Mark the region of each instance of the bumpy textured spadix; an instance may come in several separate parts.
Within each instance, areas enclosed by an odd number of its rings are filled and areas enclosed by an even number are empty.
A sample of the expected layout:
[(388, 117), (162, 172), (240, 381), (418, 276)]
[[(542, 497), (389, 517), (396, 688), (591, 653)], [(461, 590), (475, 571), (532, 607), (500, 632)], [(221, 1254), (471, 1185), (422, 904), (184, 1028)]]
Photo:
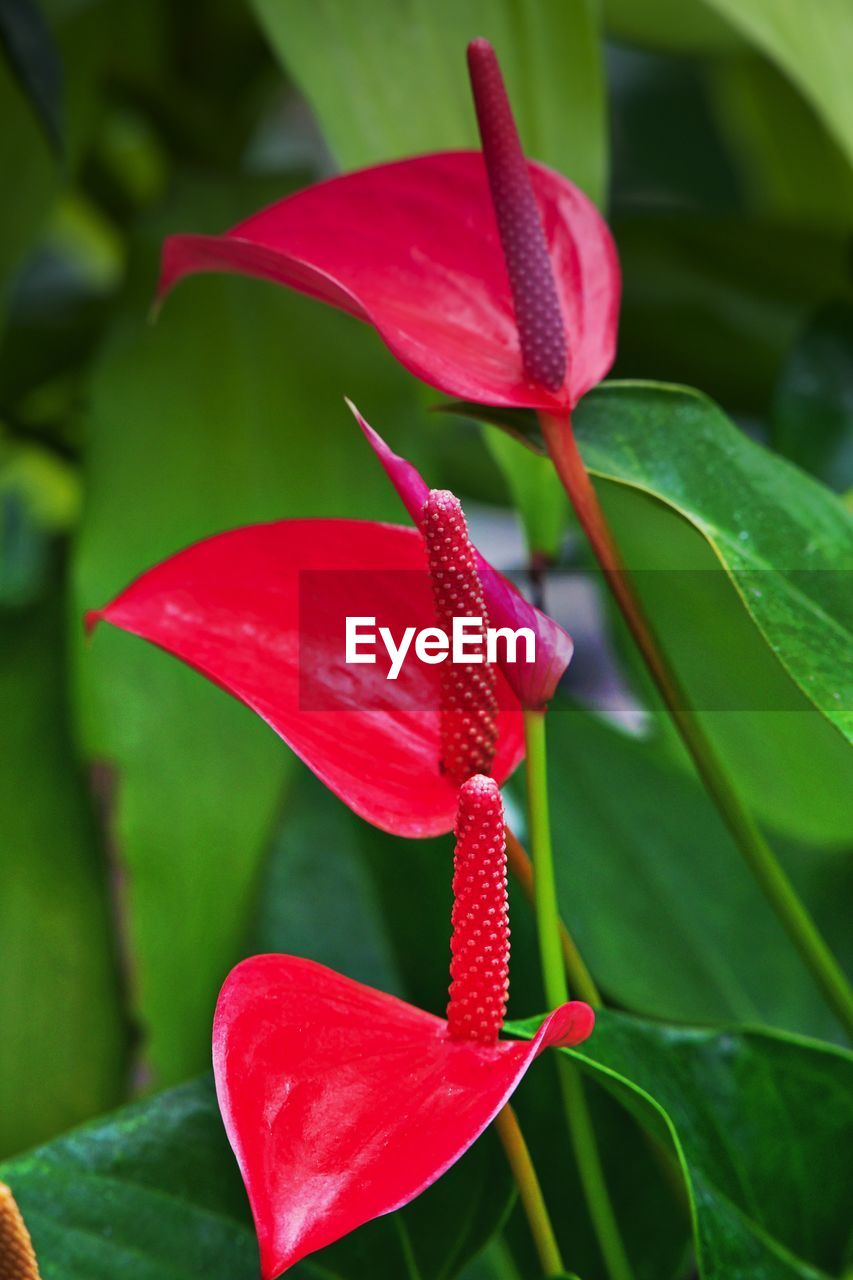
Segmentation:
[(470, 646), (481, 661), (460, 662), (446, 661), (441, 666), (441, 762), (444, 770), (457, 786), (476, 773), (490, 774), (495, 753), (498, 729), (497, 676), (495, 668), (486, 661), (485, 641), (489, 620), (485, 597), (461, 504), (453, 494), (445, 490), (431, 490), (424, 503), (421, 522), (438, 625), (446, 634), (451, 635), (454, 617), (478, 620), (479, 626), (468, 633)]
[(476, 39), (468, 47), (468, 65), (489, 182), (509, 279), (520, 343), (523, 367), (530, 379), (553, 393), (559, 391), (566, 380), (568, 363), (565, 331), (557, 288), (539, 209), (495, 51), (486, 39)]
[(449, 1032), (452, 1038), (495, 1043), (503, 1026), (509, 988), (509, 933), (504, 812), (499, 789), (492, 779), (475, 775), (460, 788), (454, 861), (451, 954), (451, 982), (447, 1012)]

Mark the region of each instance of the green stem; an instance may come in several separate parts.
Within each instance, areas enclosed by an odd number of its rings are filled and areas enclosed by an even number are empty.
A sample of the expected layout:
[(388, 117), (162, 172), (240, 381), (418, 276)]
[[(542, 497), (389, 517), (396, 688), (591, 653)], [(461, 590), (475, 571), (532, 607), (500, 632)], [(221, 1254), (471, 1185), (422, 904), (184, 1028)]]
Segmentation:
[[(533, 857), (535, 902), (541, 962), (547, 1002), (553, 1008), (565, 1003), (569, 997), (563, 960), (549, 815), (544, 712), (524, 711), (526, 767), (531, 845)], [(632, 1274), (606, 1184), (581, 1077), (575, 1064), (560, 1054), (559, 1069), (560, 1083), (570, 1135), (586, 1202), (610, 1280), (632, 1280)]]
[(758, 883), (849, 1036), (853, 1039), (853, 989), (764, 837), (715, 748), (692, 709), (678, 679), (667, 660), (630, 581), (621, 555), (577, 448), (569, 418), (539, 414), (544, 437), (551, 458), (616, 601), (701, 778)]
[(534, 876), (534, 894), (540, 955), (546, 999), (550, 1008), (555, 1008), (569, 1000), (560, 935), (560, 918), (557, 897), (550, 824), (544, 712), (524, 711), (524, 723), (526, 754), (526, 769), (531, 847), (533, 854)]
[(513, 1109), (508, 1103), (497, 1115), (495, 1124), (517, 1185), (543, 1272), (546, 1277), (560, 1277), (564, 1272), (564, 1266), (538, 1178), (525, 1140)]

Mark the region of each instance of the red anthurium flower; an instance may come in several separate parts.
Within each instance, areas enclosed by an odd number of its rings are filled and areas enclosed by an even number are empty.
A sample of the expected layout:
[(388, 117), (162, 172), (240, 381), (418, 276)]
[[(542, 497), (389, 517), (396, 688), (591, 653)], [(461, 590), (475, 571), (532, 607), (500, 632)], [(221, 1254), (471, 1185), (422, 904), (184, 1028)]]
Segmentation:
[(435, 153), (338, 177), (283, 199), (220, 236), (180, 235), (166, 241), (159, 288), (161, 298), (181, 277), (197, 271), (228, 271), (263, 277), (326, 302), (372, 324), (398, 360), (424, 381), (451, 395), (481, 403), (564, 412), (606, 375), (614, 356), (620, 286), (617, 256), (608, 228), (590, 200), (566, 178), (539, 164), (524, 160), (493, 51), (486, 41), (474, 41), (468, 55), (484, 151)]
[[(261, 715), (331, 790), (368, 821), (397, 835), (436, 835), (452, 828), (457, 785), (476, 772), (491, 773), (502, 783), (523, 757), (523, 731), (519, 703), (534, 709), (545, 705), (572, 656), (572, 640), (555, 622), (535, 608), (472, 547), (459, 501), (444, 491), (431, 491), (412, 465), (396, 456), (354, 409), (360, 425), (420, 529), (346, 520), (297, 520), (250, 526), (203, 540), (143, 574), (109, 605), (88, 615), (89, 628), (102, 619), (159, 645), (211, 679)], [(528, 629), (534, 636), (535, 654), (528, 662), (524, 638), (515, 645), (515, 662), (507, 645), (497, 644), (498, 664), (429, 664), (410, 658), (392, 681), (388, 661), (353, 665), (346, 662), (347, 618), (373, 618), (399, 640), (407, 630), (439, 626), (449, 631), (453, 616), (481, 617), (482, 627)]]
[(495, 781), (477, 775), (460, 788), (455, 865), (451, 984), (446, 1021), (302, 958), (262, 955), (237, 965), (222, 988), (214, 1022), (213, 1057), (219, 1105), (247, 1188), (260, 1244), (262, 1276), (267, 1280), (364, 1223), (407, 1204), (460, 1158), (504, 1106), (535, 1057), (549, 1045), (577, 1045), (590, 1034), (595, 1016), (587, 1005), (572, 1001), (549, 1015), (532, 1042), (500, 1041), (508, 984), (508, 936), (502, 802)]
[[(552, 619), (527, 601), (509, 580), (494, 570), (477, 551), (473, 549), (478, 574), (482, 583), (488, 614), (493, 627), (507, 627), (514, 631), (526, 626), (536, 635), (535, 657), (532, 662), (520, 661), (502, 664), (505, 676), (524, 707), (533, 710), (542, 709), (550, 700), (572, 657), (573, 643), (570, 636)], [(424, 527), (423, 508), (429, 490), (426, 482), (412, 463), (396, 455), (349, 401), (353, 413), (399, 495), (408, 513), (422, 531)], [(499, 658), (505, 651), (499, 649)]]
[[(101, 620), (149, 640), (187, 663), (256, 711), (343, 801), (373, 825), (402, 836), (429, 836), (452, 829), (458, 780), (440, 766), (448, 748), (442, 733), (442, 685), (440, 669), (408, 657), (395, 681), (387, 678), (390, 662), (377, 643), (375, 665), (345, 664), (346, 617), (373, 617), (399, 640), (405, 629), (435, 627), (436, 617), (424, 540), (416, 530), (373, 522), (322, 519), (284, 521), (241, 528), (205, 539), (144, 573), (110, 604), (87, 615), (89, 628)], [(493, 756), (484, 764), (500, 783), (511, 773), (523, 756), (523, 729), (518, 702), (500, 669), (495, 670), (496, 721)]]

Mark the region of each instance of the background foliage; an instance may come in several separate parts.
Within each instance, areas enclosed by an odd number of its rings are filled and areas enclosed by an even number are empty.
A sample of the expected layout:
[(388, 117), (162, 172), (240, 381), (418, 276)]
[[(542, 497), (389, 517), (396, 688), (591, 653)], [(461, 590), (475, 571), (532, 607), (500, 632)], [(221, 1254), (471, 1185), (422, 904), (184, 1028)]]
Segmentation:
[[(228, 969), (242, 954), (274, 948), (305, 954), (440, 1011), (446, 986), (450, 840), (402, 843), (369, 829), (322, 788), (250, 713), (166, 657), (111, 629), (84, 643), (79, 618), (152, 563), (198, 536), (249, 521), (304, 514), (398, 518), (398, 507), (341, 403), (346, 393), (429, 477), (456, 490), (503, 565), (524, 567), (513, 503), (535, 545), (555, 551), (572, 575), (553, 582), (548, 604), (575, 634), (578, 652), (551, 721), (551, 772), (563, 910), (612, 1009), (581, 1054), (615, 1199), (639, 1277), (826, 1278), (853, 1266), (849, 1213), (852, 1061), (836, 1024), (712, 811), (603, 598), (548, 465), (488, 426), (427, 410), (438, 398), (413, 385), (371, 333), (344, 317), (251, 280), (200, 279), (181, 288), (152, 327), (147, 316), (161, 238), (173, 230), (220, 230), (266, 201), (338, 168), (475, 141), (463, 45), (485, 33), (501, 54), (527, 152), (569, 174), (609, 211), (623, 264), (625, 295), (616, 378), (690, 383), (719, 404), (668, 387), (603, 389), (578, 413), (578, 436), (630, 559), (640, 574), (647, 605), (706, 723), (838, 956), (850, 961), (852, 787), (840, 666), (850, 655), (844, 571), (851, 567), (853, 304), (849, 251), (853, 204), (853, 16), (844, 0), (816, 7), (789, 0), (593, 0), (184, 0), (5, 0), (0, 14), (0, 544), (0, 843), (4, 884), (0, 899), (0, 1169), (27, 1214), (46, 1279), (253, 1277), (255, 1244), (206, 1073), (213, 1000)], [(307, 1277), (511, 1280), (532, 1275), (529, 1242), (500, 1158), (485, 1141), (421, 1201), (298, 1268)], [(568, 1257), (585, 1280), (602, 1276), (568, 1152), (552, 1142), (556, 1084), (544, 1064), (518, 1100)], [(526, 1018), (543, 1005), (526, 903), (513, 901), (513, 1015)]]

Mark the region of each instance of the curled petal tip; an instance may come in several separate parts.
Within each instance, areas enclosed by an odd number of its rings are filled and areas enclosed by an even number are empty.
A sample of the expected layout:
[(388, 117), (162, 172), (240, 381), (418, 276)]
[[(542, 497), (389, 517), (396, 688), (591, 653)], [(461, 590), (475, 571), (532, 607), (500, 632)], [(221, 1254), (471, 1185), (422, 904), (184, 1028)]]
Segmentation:
[(587, 1039), (594, 1029), (595, 1017), (593, 1009), (583, 1001), (571, 1001), (556, 1010), (550, 1020), (545, 1041), (549, 1046), (564, 1048), (574, 1047)]

